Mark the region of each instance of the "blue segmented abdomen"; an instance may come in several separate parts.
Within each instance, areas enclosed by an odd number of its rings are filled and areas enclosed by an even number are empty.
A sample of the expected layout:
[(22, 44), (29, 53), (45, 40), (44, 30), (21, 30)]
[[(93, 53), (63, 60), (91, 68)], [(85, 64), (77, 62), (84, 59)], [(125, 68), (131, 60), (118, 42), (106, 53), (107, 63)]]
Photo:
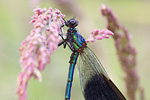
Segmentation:
[(70, 100), (71, 89), (72, 85), (73, 78), (74, 70), (77, 60), (79, 53), (77, 52), (73, 52), (70, 58), (69, 64), (70, 63), (68, 76), (68, 80), (66, 88), (65, 99), (68, 100), (66, 99)]

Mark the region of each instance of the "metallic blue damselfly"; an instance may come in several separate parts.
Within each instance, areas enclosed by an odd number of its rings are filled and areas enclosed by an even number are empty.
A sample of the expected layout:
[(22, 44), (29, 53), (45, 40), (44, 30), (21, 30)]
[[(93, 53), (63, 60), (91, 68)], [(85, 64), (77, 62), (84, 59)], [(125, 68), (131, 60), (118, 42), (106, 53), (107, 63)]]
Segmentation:
[(66, 45), (68, 45), (72, 52), (72, 56), (71, 54), (70, 59), (69, 64), (70, 62), (68, 77), (67, 83), (65, 96), (65, 100), (70, 100), (71, 89), (72, 85), (74, 69), (78, 58), (78, 56), (80, 56), (79, 61), (79, 75), (81, 87), (85, 100), (127, 100), (115, 85), (110, 79), (107, 74), (102, 65), (96, 56), (91, 50), (92, 49), (88, 48), (85, 40), (77, 30), (76, 27), (78, 24), (78, 23), (75, 19), (71, 19), (67, 21), (65, 21), (65, 27), (66, 25), (69, 29), (67, 31), (67, 36), (65, 40), (62, 35), (61, 33), (60, 35), (62, 38), (64, 40), (57, 45), (59, 46), (63, 44), (65, 49)]

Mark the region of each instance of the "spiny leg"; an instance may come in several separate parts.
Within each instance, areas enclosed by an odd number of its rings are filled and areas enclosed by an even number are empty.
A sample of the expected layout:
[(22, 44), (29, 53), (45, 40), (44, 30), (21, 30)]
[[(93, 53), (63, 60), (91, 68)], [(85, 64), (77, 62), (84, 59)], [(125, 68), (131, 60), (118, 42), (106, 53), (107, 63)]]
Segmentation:
[[(72, 52), (73, 51), (75, 50), (73, 48), (71, 44), (71, 47), (68, 43), (68, 39), (66, 39), (68, 38), (64, 39), (63, 34), (64, 33), (62, 29), (64, 26), (64, 25), (63, 23), (60, 27), (61, 32), (62, 34), (59, 33), (59, 34), (61, 37), (63, 41), (62, 41), (57, 45), (60, 46), (63, 44), (65, 49), (67, 44)], [(67, 34), (68, 34), (68, 33), (67, 32)]]

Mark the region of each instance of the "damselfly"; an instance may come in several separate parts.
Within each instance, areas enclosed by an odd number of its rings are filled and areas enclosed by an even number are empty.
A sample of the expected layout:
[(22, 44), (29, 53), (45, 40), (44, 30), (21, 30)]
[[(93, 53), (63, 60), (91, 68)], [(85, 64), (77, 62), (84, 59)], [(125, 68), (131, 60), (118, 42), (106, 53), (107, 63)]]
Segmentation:
[(57, 45), (59, 46), (63, 44), (65, 49), (66, 45), (68, 45), (72, 52), (72, 56), (71, 54), (70, 59), (69, 64), (70, 62), (68, 77), (67, 83), (65, 96), (65, 100), (70, 100), (70, 96), (73, 78), (74, 70), (78, 57), (79, 56), (80, 56), (79, 63), (79, 74), (81, 87), (85, 100), (127, 100), (115, 85), (110, 79), (107, 74), (102, 65), (96, 56), (91, 50), (92, 49), (88, 48), (85, 40), (77, 30), (76, 27), (78, 24), (78, 23), (75, 19), (71, 19), (67, 21), (65, 21), (65, 27), (66, 25), (69, 29), (67, 31), (67, 36), (65, 40), (62, 35), (61, 33), (60, 36), (62, 37), (63, 41)]

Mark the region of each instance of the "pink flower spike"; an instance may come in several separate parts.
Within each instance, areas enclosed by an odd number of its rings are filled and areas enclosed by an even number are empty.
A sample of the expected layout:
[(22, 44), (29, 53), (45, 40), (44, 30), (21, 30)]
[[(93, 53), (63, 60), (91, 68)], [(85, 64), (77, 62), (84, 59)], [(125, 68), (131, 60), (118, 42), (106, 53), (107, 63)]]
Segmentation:
[(55, 13), (58, 14), (62, 13), (57, 9), (55, 9)]
[[(139, 86), (139, 76), (136, 70), (136, 49), (132, 46), (130, 36), (130, 34), (126, 28), (121, 24), (119, 22), (117, 18), (109, 7), (103, 4), (101, 8), (101, 13), (107, 20), (107, 29), (111, 30), (114, 34), (114, 36), (113, 37), (116, 49), (116, 54), (117, 52), (118, 59), (122, 68), (125, 73), (124, 82), (125, 80), (126, 95), (128, 98), (128, 100), (137, 100), (136, 95), (139, 90), (141, 86)], [(139, 100), (144, 100), (144, 94), (141, 95), (141, 99)], [(106, 37), (108, 37), (107, 35)], [(142, 93), (142, 90), (141, 92)]]
[(56, 50), (60, 41), (61, 40), (59, 35), (60, 31), (60, 27), (61, 21), (62, 20), (61, 16), (65, 16), (57, 9), (55, 11), (51, 8), (50, 8), (47, 10), (46, 8), (42, 9), (41, 8), (37, 8), (34, 10), (34, 14), (31, 21), (29, 22), (33, 24), (33, 28), (30, 33), (26, 38), (21, 44), (21, 46), (19, 50), (20, 52), (20, 64), (22, 68), (22, 69), (19, 75), (18, 76), (18, 86), (17, 93), (19, 97), (19, 100), (26, 100), (27, 96), (27, 88), (29, 80), (33, 77), (41, 82), (42, 80), (41, 71), (45, 69), (46, 65), (50, 62), (50, 57), (54, 51), (55, 50)]
[(34, 19), (29, 22), (29, 23), (33, 23), (37, 20)]
[(88, 42), (94, 42), (96, 40), (101, 40), (105, 38), (110, 38), (111, 34), (112, 35), (114, 34), (110, 31), (106, 29), (101, 30), (97, 29), (95, 29), (95, 30), (91, 32), (89, 38), (85, 41)]
[(108, 35), (106, 35), (105, 38), (110, 38), (110, 36)]
[(34, 70), (34, 77), (40, 81), (41, 83), (42, 81), (42, 77), (40, 71), (36, 68), (32, 69)]

